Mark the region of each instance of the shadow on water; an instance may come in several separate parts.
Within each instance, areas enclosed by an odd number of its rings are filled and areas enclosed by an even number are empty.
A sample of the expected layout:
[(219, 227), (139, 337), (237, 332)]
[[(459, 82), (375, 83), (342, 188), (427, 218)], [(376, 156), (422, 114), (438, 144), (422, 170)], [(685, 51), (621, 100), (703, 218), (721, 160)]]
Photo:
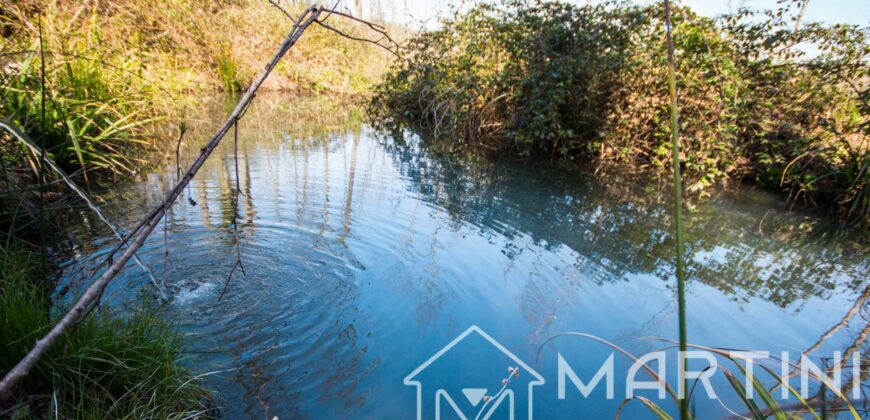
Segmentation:
[[(235, 257), (233, 207), (236, 178), (231, 137), (226, 140), (193, 181), (188, 193), (197, 205), (182, 197), (162, 231), (154, 232), (139, 255), (176, 291), (173, 303), (161, 309), (191, 338), (190, 363), (206, 371), (223, 371), (208, 377), (228, 418), (247, 417), (409, 417), (415, 412), (414, 391), (401, 383), (405, 375), (467, 327), (475, 323), (528, 361), (546, 338), (563, 331), (585, 331), (644, 351), (652, 345), (636, 343), (638, 336), (675, 336), (671, 229), (666, 181), (614, 171), (603, 175), (545, 162), (494, 160), (435, 153), (413, 138), (405, 141), (384, 137), (365, 126), (357, 106), (260, 96), (239, 127), (239, 236), (246, 275), (235, 275), (223, 300), (217, 301)], [(777, 199), (749, 187), (696, 204), (686, 225), (691, 335), (697, 343), (748, 348), (805, 350), (823, 336), (818, 352), (847, 348), (866, 321), (864, 308), (825, 338), (826, 332), (838, 324), (865, 287), (868, 268), (867, 237), (832, 232), (822, 217), (783, 210)], [(175, 178), (174, 152), (159, 169), (103, 196), (111, 216), (128, 228), (160, 200)], [(73, 234), (65, 280), (74, 291), (114, 242), (86, 212), (68, 215)], [(540, 416), (551, 419), (578, 410), (612, 416), (619, 401), (559, 401), (545, 388)], [(134, 302), (148, 280), (131, 265), (110, 289), (106, 302)], [(217, 122), (204, 121), (191, 128), (181, 164), (188, 163)], [(555, 380), (553, 362), (539, 368)], [(577, 372), (600, 361), (577, 362)], [(722, 414), (713, 404), (698, 409)], [(569, 357), (567, 344), (558, 350)]]

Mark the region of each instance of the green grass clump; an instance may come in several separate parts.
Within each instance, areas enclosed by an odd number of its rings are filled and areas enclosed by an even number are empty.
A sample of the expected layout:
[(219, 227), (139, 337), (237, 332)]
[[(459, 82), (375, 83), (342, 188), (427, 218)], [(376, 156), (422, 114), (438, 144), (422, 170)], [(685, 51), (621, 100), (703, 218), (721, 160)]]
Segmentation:
[(218, 77), (221, 81), (225, 92), (232, 93), (240, 92), (244, 86), (244, 82), (241, 77), (241, 70), (240, 65), (233, 56), (233, 53), (229, 46), (225, 46), (219, 50), (215, 58), (217, 64), (215, 64)]
[[(135, 157), (130, 148), (144, 142), (143, 127), (154, 118), (145, 111), (152, 106), (150, 99), (140, 94), (114, 88), (115, 84), (107, 79), (97, 64), (76, 60), (64, 61), (61, 68), (56, 69), (43, 88), (39, 65), (35, 54), (31, 53), (25, 58), (15, 75), (6, 79), (0, 87), (0, 111), (40, 141), (41, 146), (57, 159), (58, 163), (71, 172), (81, 172), (86, 180), (88, 172), (130, 172), (135, 166)], [(46, 90), (46, 101), (42, 102), (42, 90)]]
[[(122, 315), (99, 311), (94, 313), (60, 340), (17, 387), (12, 402), (0, 404), (0, 415), (16, 418), (174, 418), (202, 416), (207, 411), (208, 395), (194, 379), (191, 373), (180, 365), (180, 355), (185, 348), (177, 329), (142, 310)], [(45, 285), (38, 282), (32, 257), (24, 251), (7, 249), (0, 250), (0, 337), (0, 372), (6, 372), (26, 354), (35, 339), (43, 335), (51, 325), (53, 312)]]

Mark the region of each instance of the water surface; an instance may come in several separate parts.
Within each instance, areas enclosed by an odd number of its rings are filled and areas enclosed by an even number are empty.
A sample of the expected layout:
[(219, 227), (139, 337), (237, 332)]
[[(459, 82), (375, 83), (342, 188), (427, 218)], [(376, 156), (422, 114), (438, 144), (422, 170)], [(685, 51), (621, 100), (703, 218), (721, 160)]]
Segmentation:
[[(547, 380), (534, 390), (534, 414), (539, 418), (611, 417), (624, 396), (625, 359), (617, 357), (616, 400), (604, 399), (604, 386), (585, 399), (569, 384), (566, 400), (557, 399), (556, 353), (560, 353), (584, 381), (590, 379), (611, 349), (590, 340), (563, 337), (537, 352), (545, 339), (566, 330), (594, 334), (638, 354), (668, 345), (645, 337), (676, 338), (669, 194), (659, 181), (640, 181), (645, 177), (609, 176), (606, 183), (587, 172), (546, 162), (504, 161), (443, 156), (426, 149), (412, 135), (398, 142), (363, 125), (355, 108), (261, 97), (240, 125), (238, 179), (229, 136), (196, 177), (166, 223), (151, 235), (140, 255), (174, 290), (174, 300), (159, 310), (178, 323), (193, 345), (187, 361), (198, 372), (223, 371), (207, 377), (227, 418), (413, 418), (416, 413), (416, 388), (402, 383), (408, 374), (473, 324), (478, 326)], [(832, 233), (823, 217), (785, 211), (779, 199), (748, 187), (695, 205), (687, 223), (689, 338), (695, 344), (799, 353), (809, 347), (847, 312), (866, 285), (869, 268), (865, 236)], [(443, 386), (462, 399), (459, 388), (486, 388), (491, 395), (514, 362), (477, 340), (420, 375), (425, 410), (431, 409), (430, 391)], [(161, 199), (176, 177), (171, 157), (163, 167), (108, 195), (106, 209), (128, 229)], [(67, 281), (74, 286), (113, 244), (113, 238), (84, 213), (78, 216), (75, 257), (68, 262)], [(136, 295), (149, 295), (146, 276), (131, 264), (108, 291), (110, 302), (136, 302)], [(849, 346), (867, 322), (864, 312), (825, 341), (815, 354), (822, 357)], [(206, 123), (189, 137), (183, 161), (188, 162), (215, 123)], [(718, 401), (699, 398), (694, 409), (705, 417), (729, 414)], [(512, 384), (519, 407), (525, 407), (529, 373)], [(235, 185), (241, 188), (238, 206), (238, 245), (233, 226)], [(240, 246), (243, 267), (226, 283)], [(647, 415), (640, 405), (627, 408), (623, 415)], [(723, 403), (737, 408), (733, 396), (723, 395)], [(457, 401), (466, 412), (475, 412), (468, 401)], [(673, 413), (675, 405), (664, 400), (661, 404)]]

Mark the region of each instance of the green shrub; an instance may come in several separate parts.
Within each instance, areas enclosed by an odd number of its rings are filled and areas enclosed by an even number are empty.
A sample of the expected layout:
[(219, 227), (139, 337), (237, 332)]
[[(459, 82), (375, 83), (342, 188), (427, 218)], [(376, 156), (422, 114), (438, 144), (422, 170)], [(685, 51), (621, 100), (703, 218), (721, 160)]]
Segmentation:
[[(671, 156), (667, 104), (667, 72), (662, 5), (640, 6), (618, 0), (580, 7), (555, 2), (510, 0), (497, 4), (482, 4), (444, 20), (440, 29), (420, 34), (410, 41), (408, 60), (397, 62), (377, 89), (369, 110), (382, 126), (409, 126), (450, 149), (471, 146), (526, 154), (543, 152), (564, 158), (622, 162), (633, 165), (669, 169)], [(684, 6), (674, 9), (675, 36), (683, 161), (689, 191), (704, 196), (712, 187), (745, 178), (799, 198), (838, 205), (844, 214), (867, 214), (870, 192), (868, 137), (868, 46), (866, 30), (853, 26), (806, 23), (795, 33), (790, 1), (777, 11), (754, 12), (746, 10), (716, 20), (698, 16)], [(808, 59), (792, 44), (817, 46), (822, 53)]]

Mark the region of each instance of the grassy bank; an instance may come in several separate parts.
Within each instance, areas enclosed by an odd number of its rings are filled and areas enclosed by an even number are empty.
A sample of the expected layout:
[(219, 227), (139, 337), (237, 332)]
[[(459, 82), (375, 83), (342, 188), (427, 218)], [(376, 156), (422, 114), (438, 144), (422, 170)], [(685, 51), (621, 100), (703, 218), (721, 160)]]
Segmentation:
[[(666, 54), (662, 5), (642, 6), (616, 1), (581, 7), (560, 3), (507, 0), (499, 4), (482, 4), (444, 20), (439, 30), (420, 34), (410, 42), (410, 60), (397, 63), (378, 89), (371, 109), (387, 126), (410, 126), (447, 149), (474, 148), (504, 153), (545, 154), (558, 158), (618, 162), (635, 167), (655, 167), (667, 171), (671, 164)], [(868, 122), (868, 40), (865, 29), (845, 25), (827, 26), (806, 21), (794, 30), (798, 2), (783, 2), (781, 10), (757, 12), (745, 10), (716, 20), (700, 17), (686, 7), (674, 10), (677, 78), (680, 101), (683, 170), (688, 191), (701, 196), (720, 186), (747, 179), (808, 204), (832, 205), (845, 217), (864, 217), (870, 209), (870, 126)], [(816, 47), (820, 53), (810, 58), (803, 51)]]
[[(181, 338), (173, 327), (141, 310), (121, 315), (98, 310), (71, 333), (63, 337), (17, 388), (11, 401), (0, 403), (0, 417), (23, 418), (180, 418), (208, 412), (208, 395), (180, 363), (184, 348)], [(0, 248), (0, 372), (6, 372), (25, 355), (38, 335), (49, 328), (59, 308), (53, 308), (45, 282), (39, 282), (38, 258), (19, 247)]]
[[(70, 171), (79, 171), (86, 182), (90, 173), (130, 173), (144, 160), (142, 151), (166, 138), (153, 129), (157, 122), (177, 122), (196, 117), (197, 97), (210, 92), (241, 91), (260, 70), (292, 27), (292, 22), (265, 0), (178, 0), (160, 3), (144, 0), (67, 2), (58, 0), (40, 1), (26, 0), (6, 6), (0, 12), (0, 113), (20, 125)], [(264, 89), (353, 97), (367, 91), (385, 69), (389, 54), (370, 44), (352, 41), (315, 26), (310, 28), (270, 77)], [(359, 35), (365, 28), (336, 19), (332, 24), (349, 34)], [(13, 147), (4, 144), (3, 154), (9, 161), (17, 156)], [(303, 5), (286, 6), (289, 13), (301, 12)]]

